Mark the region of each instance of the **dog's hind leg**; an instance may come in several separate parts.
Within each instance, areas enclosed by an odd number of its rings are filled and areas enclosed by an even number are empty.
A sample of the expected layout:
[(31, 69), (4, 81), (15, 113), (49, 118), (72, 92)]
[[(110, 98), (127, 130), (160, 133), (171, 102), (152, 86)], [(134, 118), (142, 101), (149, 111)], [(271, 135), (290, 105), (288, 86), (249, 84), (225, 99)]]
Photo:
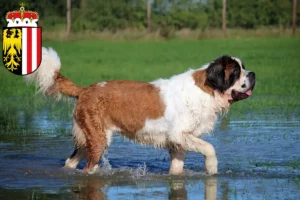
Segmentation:
[(85, 146), (86, 148), (87, 163), (83, 170), (89, 174), (93, 174), (96, 170), (98, 168), (98, 164), (104, 152), (108, 146), (108, 139), (106, 134), (107, 134), (103, 124), (99, 121), (101, 120), (95, 122), (92, 118), (95, 116), (87, 115), (82, 120), (80, 125), (84, 133), (86, 140)]
[(75, 147), (74, 151), (71, 156), (67, 159), (65, 163), (65, 167), (68, 168), (75, 169), (79, 163), (86, 155), (86, 151), (84, 147), (78, 148), (79, 147)]
[(84, 134), (82, 130), (79, 126), (75, 119), (73, 119), (72, 133), (75, 144), (75, 148), (74, 151), (71, 156), (67, 159), (65, 163), (65, 167), (75, 169), (79, 163), (86, 155), (86, 147), (85, 149), (86, 143), (86, 139)]
[(94, 132), (94, 134), (89, 133), (90, 135), (89, 140), (87, 140), (87, 144), (86, 148), (87, 152), (87, 163), (85, 167), (84, 166), (84, 171), (88, 173), (89, 174), (93, 174), (96, 170), (98, 168), (98, 164), (104, 152), (108, 146), (107, 143), (107, 141), (105, 133), (101, 132)]

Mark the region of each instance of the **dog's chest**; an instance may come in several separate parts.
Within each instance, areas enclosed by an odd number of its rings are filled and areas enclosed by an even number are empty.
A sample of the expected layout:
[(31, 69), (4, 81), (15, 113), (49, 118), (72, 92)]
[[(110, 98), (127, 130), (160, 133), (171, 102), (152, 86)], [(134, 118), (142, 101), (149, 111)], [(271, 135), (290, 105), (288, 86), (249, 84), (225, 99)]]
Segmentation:
[(165, 115), (159, 119), (151, 120), (146, 120), (145, 125), (142, 130), (140, 130), (138, 135), (142, 136), (143, 140), (147, 138), (152, 140), (158, 139), (159, 143), (163, 143), (170, 134), (190, 133), (196, 135), (194, 136), (199, 136), (203, 134), (207, 133), (213, 130), (215, 122), (217, 119), (217, 114), (209, 108), (211, 107), (206, 105), (199, 106), (188, 104), (182, 104), (182, 106), (174, 107), (170, 106), (166, 108)]
[(173, 129), (177, 130), (181, 132), (186, 132), (191, 133), (198, 137), (204, 134), (211, 132), (217, 119), (217, 115), (211, 107), (211, 105), (207, 105), (203, 104), (199, 103), (201, 104), (196, 104), (192, 106), (186, 106), (183, 112), (179, 112), (178, 111), (177, 116), (173, 122), (171, 122)]
[(171, 82), (162, 80), (155, 83), (156, 87), (159, 87), (161, 98), (164, 103), (165, 107), (164, 115), (158, 119), (146, 120), (144, 127), (137, 133), (138, 140), (147, 143), (158, 144), (158, 146), (163, 146), (163, 144), (167, 142), (170, 137), (184, 133), (194, 134), (196, 136), (200, 136), (213, 130), (215, 121), (217, 120), (217, 115), (215, 109), (215, 101), (212, 96), (204, 92), (198, 87), (195, 84), (194, 80), (188, 74), (176, 77)]

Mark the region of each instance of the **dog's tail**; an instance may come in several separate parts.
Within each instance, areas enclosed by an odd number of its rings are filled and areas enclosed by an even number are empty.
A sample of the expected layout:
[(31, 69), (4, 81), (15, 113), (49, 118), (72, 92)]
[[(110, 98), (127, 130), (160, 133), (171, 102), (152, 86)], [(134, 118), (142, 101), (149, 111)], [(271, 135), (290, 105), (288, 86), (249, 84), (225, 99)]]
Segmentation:
[(35, 82), (38, 88), (38, 92), (49, 96), (53, 96), (58, 99), (64, 94), (73, 97), (78, 97), (82, 91), (83, 91), (84, 87), (78, 86), (71, 81), (60, 74), (61, 64), (60, 59), (56, 52), (51, 48), (48, 49), (44, 47), (42, 49), (42, 60), (40, 65), (38, 69), (29, 75), (25, 76), (25, 79), (29, 82)]

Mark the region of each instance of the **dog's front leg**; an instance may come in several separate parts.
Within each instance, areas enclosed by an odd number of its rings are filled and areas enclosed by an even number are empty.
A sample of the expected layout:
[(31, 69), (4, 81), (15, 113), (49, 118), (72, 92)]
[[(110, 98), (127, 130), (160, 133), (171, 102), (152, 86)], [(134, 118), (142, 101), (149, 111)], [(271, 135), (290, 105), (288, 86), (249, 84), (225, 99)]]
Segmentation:
[(185, 134), (184, 137), (185, 140), (183, 148), (189, 151), (199, 152), (205, 156), (205, 165), (206, 171), (209, 175), (216, 174), (217, 172), (217, 167), (218, 163), (215, 150), (213, 146), (209, 143), (192, 135), (193, 134)]
[(170, 167), (169, 174), (176, 175), (178, 175), (182, 173), (183, 172), (184, 160), (186, 155), (186, 151), (182, 150), (178, 151), (178, 150), (171, 149), (169, 150), (170, 156)]

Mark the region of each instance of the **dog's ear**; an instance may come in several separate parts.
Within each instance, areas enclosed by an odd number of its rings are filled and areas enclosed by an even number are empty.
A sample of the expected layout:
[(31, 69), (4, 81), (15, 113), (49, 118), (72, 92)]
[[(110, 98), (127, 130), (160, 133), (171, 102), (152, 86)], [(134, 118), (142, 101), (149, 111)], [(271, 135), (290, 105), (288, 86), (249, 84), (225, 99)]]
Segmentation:
[(205, 85), (206, 85), (222, 93), (223, 93), (234, 84), (235, 81), (239, 78), (241, 70), (239, 64), (230, 56), (223, 56), (211, 62), (206, 71), (207, 75)]
[(226, 89), (225, 80), (225, 70), (220, 59), (222, 58), (220, 58), (211, 63), (206, 70), (206, 75), (207, 75), (206, 79), (205, 84), (206, 85), (214, 89), (214, 90), (218, 90), (219, 92), (224, 93)]

